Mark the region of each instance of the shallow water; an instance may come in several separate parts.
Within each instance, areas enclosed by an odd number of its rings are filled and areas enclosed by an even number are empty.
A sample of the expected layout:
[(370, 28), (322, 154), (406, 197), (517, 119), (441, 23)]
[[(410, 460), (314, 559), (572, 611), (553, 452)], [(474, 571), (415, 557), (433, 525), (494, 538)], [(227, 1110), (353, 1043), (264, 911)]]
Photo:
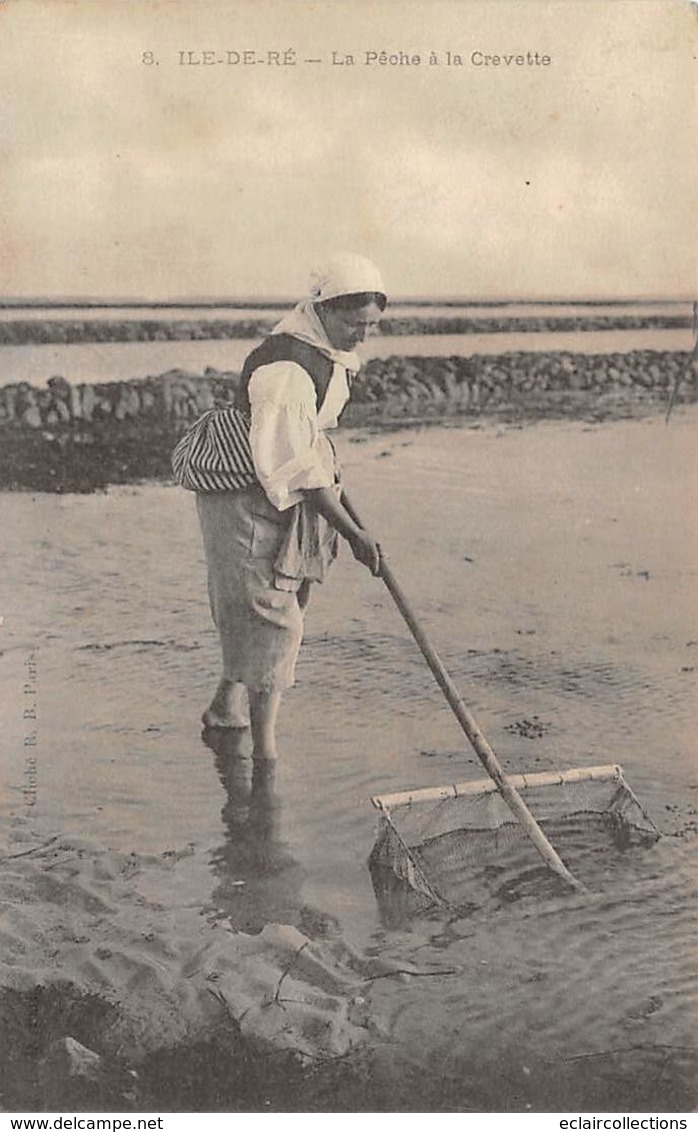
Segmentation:
[[(437, 1017), (425, 1010), (428, 978), (399, 992), (375, 985), (393, 1016), (393, 1037), (415, 1053), (428, 1047), (459, 1075), (456, 1055), (500, 1057), (515, 1065), (533, 1031), (551, 1059), (561, 1050), (658, 1049), (689, 1050), (696, 1021), (694, 849), (698, 806), (695, 735), (698, 668), (698, 596), (694, 512), (698, 410), (683, 407), (671, 417), (592, 425), (568, 420), (512, 428), (481, 425), (338, 436), (346, 480), (355, 503), (384, 544), (397, 577), (505, 768), (515, 772), (618, 763), (664, 837), (655, 846), (616, 854), (612, 846), (583, 857), (588, 894), (570, 896), (536, 885), (531, 866), (498, 862), (498, 898), (445, 919), (438, 913), (402, 921), (377, 902), (366, 861), (378, 826), (370, 795), (484, 776), (383, 586), (344, 555), (311, 604), (296, 686), (284, 700), (277, 782), (253, 781), (232, 737), (213, 750), (202, 742), (198, 718), (217, 677), (218, 651), (207, 608), (203, 559), (192, 497), (170, 486), (147, 484), (88, 496), (0, 495), (2, 628), (0, 724), (4, 739), (0, 835), (19, 817), (43, 835), (62, 830), (130, 851), (165, 853), (192, 845), (183, 880), (187, 902), (246, 931), (276, 920), (316, 931), (336, 922), (347, 940), (374, 953), (401, 946), (423, 961), (432, 948), (459, 948), (468, 1000), (440, 985)], [(650, 1071), (633, 1060), (628, 1071), (637, 1085)], [(664, 1060), (651, 1068), (671, 1085)], [(513, 1084), (506, 1104), (521, 1103)]]
[[(375, 826), (371, 794), (483, 775), (383, 587), (344, 556), (311, 605), (296, 685), (283, 708), (281, 759), (274, 799), (257, 789), (250, 819), (249, 776), (230, 774), (226, 751), (215, 754), (201, 742), (198, 716), (217, 677), (217, 644), (207, 610), (203, 558), (191, 496), (164, 485), (142, 485), (90, 496), (8, 495), (1, 496), (3, 611), (4, 822), (17, 812), (59, 829), (76, 829), (116, 847), (158, 852), (190, 842), (211, 854), (208, 881), (212, 905), (231, 909), (243, 889), (249, 906), (254, 886), (274, 919), (273, 901), (317, 906), (334, 915), (357, 942), (365, 941), (378, 922), (366, 861)], [(413, 430), (380, 437), (340, 436), (346, 478), (370, 525), (380, 534), (402, 585), (506, 767), (519, 771), (618, 762), (661, 828), (694, 825), (696, 680), (698, 673), (698, 623), (693, 506), (696, 410), (682, 410), (666, 426), (662, 418), (613, 424), (545, 423), (524, 429), (468, 428)], [(255, 880), (255, 853), (270, 858)]]
[[(239, 372), (248, 353), (259, 343), (260, 339), (232, 339), (228, 340), (159, 341), (21, 345), (0, 344), (0, 383), (7, 384), (24, 381), (43, 386), (51, 376), (62, 376), (71, 384), (122, 381), (157, 375), (178, 368), (202, 374), (208, 366), (223, 371)], [(586, 354), (625, 353), (636, 350), (691, 351), (695, 338), (690, 328), (659, 330), (628, 330), (440, 335), (378, 335), (361, 346), (359, 352), (365, 359), (395, 355), (439, 356), (484, 354), (491, 355), (512, 351), (537, 352), (555, 350)]]

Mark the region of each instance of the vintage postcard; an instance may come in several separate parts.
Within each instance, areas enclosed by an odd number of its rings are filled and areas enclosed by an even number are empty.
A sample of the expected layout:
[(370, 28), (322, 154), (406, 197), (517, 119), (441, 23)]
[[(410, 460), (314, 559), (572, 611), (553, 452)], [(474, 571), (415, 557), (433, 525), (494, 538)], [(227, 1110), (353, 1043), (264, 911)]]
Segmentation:
[(180, 1128), (181, 1114), (416, 1112), (519, 1116), (598, 1113), (656, 1113), (677, 1129), (696, 1107), (695, 879), (698, 596), (696, 573), (696, 70), (697, 4), (664, 0), (5, 0), (0, 1), (0, 600), (2, 943), (0, 974), (6, 1113), (126, 1113), (134, 1127)]

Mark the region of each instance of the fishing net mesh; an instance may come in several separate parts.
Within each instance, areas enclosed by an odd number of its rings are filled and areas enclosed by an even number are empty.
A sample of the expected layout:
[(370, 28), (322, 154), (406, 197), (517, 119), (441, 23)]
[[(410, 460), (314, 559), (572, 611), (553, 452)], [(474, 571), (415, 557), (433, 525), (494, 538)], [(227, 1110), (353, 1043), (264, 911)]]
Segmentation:
[[(377, 895), (395, 892), (396, 883), (410, 890), (428, 904), (477, 905), (495, 898), (512, 899), (545, 886), (558, 890), (562, 882), (547, 869), (541, 857), (490, 780), (373, 799), (383, 818), (369, 862)], [(546, 774), (510, 777), (531, 813), (570, 870), (582, 881), (589, 868), (598, 873), (598, 855), (654, 841), (659, 834), (626, 782), (620, 767), (612, 766), (559, 775)]]

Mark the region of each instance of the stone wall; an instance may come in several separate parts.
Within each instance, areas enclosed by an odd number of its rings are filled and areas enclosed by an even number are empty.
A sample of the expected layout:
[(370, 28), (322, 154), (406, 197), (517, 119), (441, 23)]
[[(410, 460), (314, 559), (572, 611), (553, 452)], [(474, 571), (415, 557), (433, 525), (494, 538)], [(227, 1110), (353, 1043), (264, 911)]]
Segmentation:
[(72, 385), (60, 375), (50, 378), (45, 388), (38, 388), (24, 382), (0, 387), (0, 428), (10, 426), (33, 429), (89, 426), (107, 421), (184, 422), (193, 419), (214, 403), (214, 396), (226, 397), (234, 387), (237, 375), (222, 375), (208, 371), (204, 377), (181, 370), (174, 370), (158, 377), (103, 383)]
[[(599, 417), (669, 409), (677, 404), (698, 401), (698, 368), (691, 353), (638, 351), (611, 355), (513, 353), (495, 356), (409, 357), (398, 356), (371, 360), (356, 378), (342, 423), (352, 427), (485, 415), (521, 420), (545, 416)], [(118, 382), (75, 385), (56, 375), (41, 389), (24, 382), (0, 387), (0, 488), (68, 491), (89, 490), (109, 484), (170, 476), (170, 449), (186, 427), (217, 400), (232, 399), (239, 375), (208, 369), (203, 376), (176, 369), (156, 377)]]
[(507, 412), (525, 414), (566, 405), (585, 407), (592, 411), (602, 404), (662, 403), (677, 395), (688, 401), (696, 398), (697, 382), (691, 354), (678, 352), (636, 351), (624, 354), (593, 355), (558, 352), (543, 353), (521, 352), (493, 356), (485, 355), (441, 357), (395, 357), (373, 360), (360, 374), (352, 394), (353, 405), (391, 406), (392, 412), (453, 412), (471, 414)]
[[(562, 353), (514, 353), (494, 356), (410, 357), (397, 356), (371, 360), (358, 375), (352, 391), (351, 417), (365, 421), (394, 412), (400, 417), (408, 409), (445, 412), (478, 413), (506, 408), (525, 410), (528, 403), (559, 399), (560, 394), (584, 394), (592, 406), (596, 397), (647, 400), (668, 399), (677, 387), (683, 401), (696, 398), (696, 375), (690, 353), (637, 351), (625, 354), (593, 355)], [(45, 389), (22, 383), (0, 387), (0, 427), (58, 430), (110, 422), (140, 421), (183, 428), (219, 399), (232, 398), (239, 375), (208, 369), (203, 376), (177, 369), (156, 377), (119, 382), (73, 385), (60, 376), (50, 378)]]

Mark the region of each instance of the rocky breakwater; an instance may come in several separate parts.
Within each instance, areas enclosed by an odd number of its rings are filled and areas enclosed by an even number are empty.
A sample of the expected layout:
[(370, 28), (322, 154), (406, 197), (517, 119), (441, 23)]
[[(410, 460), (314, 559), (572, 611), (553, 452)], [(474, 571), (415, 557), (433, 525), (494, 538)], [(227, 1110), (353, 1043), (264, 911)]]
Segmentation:
[(116, 382), (72, 385), (61, 376), (52, 377), (43, 389), (24, 382), (0, 388), (0, 487), (13, 490), (88, 491), (111, 484), (170, 477), (170, 451), (187, 424), (213, 405), (215, 400), (231, 398), (239, 375), (207, 370), (204, 376), (178, 369), (153, 377)]
[[(438, 420), (442, 418), (489, 416), (507, 421), (566, 415), (595, 419), (669, 409), (698, 399), (698, 366), (689, 352), (637, 351), (624, 354), (600, 355), (520, 352), (508, 354), (440, 357), (394, 356), (369, 361), (356, 379), (342, 424), (357, 427)], [(44, 389), (22, 383), (0, 387), (0, 488), (56, 491), (88, 491), (110, 484), (170, 476), (170, 450), (191, 421), (219, 400), (231, 400), (240, 375), (209, 369), (200, 375), (177, 369), (155, 377), (111, 383), (72, 385), (62, 377), (51, 377)]]
[(487, 415), (507, 419), (522, 419), (564, 415), (590, 417), (629, 415), (643, 408), (656, 409), (696, 399), (698, 387), (696, 368), (689, 353), (645, 350), (621, 354), (600, 355), (563, 352), (519, 352), (496, 355), (433, 357), (407, 356), (372, 360), (359, 375), (352, 392), (352, 402), (343, 418), (343, 423), (366, 422), (368, 405), (374, 420), (409, 418), (426, 419), (452, 414), (471, 416)]

